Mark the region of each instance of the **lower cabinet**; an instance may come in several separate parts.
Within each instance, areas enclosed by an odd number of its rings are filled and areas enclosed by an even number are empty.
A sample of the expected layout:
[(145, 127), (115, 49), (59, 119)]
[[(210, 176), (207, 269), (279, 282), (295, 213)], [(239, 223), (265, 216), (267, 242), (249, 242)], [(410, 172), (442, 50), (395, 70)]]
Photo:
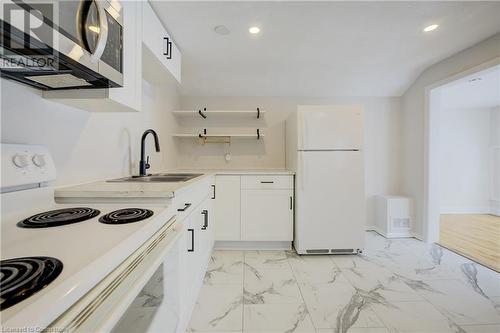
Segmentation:
[(216, 175), (216, 197), (215, 201), (216, 213), (216, 226), (215, 241), (293, 241), (293, 175), (284, 175), (262, 174), (260, 175)]
[(200, 249), (206, 252), (202, 254), (204, 262), (208, 262), (210, 256), (213, 248), (214, 242), (215, 227), (214, 220), (214, 211), (212, 202), (214, 201), (210, 198), (206, 198), (202, 203), (198, 212), (199, 216), (197, 217), (201, 219), (200, 238)]
[(241, 190), (241, 239), (248, 241), (293, 241), (293, 195), (291, 190)]
[(215, 219), (216, 223), (215, 240), (226, 241), (240, 240), (241, 229), (240, 226), (240, 216), (241, 212), (240, 207), (240, 196), (241, 188), (239, 175), (220, 175), (216, 176), (215, 189)]
[(184, 193), (177, 204), (181, 210), (186, 210), (179, 212), (179, 218), (185, 230), (185, 240), (181, 255), (181, 284), (180, 293), (181, 311), (178, 330), (183, 332), (186, 328), (188, 324), (200, 290), (202, 286), (204, 278), (212, 251), (214, 242), (213, 206), (211, 196), (211, 187), (205, 183), (206, 188), (201, 189), (206, 193), (201, 201), (193, 202), (192, 198), (199, 197), (200, 189), (196, 188), (191, 191)]

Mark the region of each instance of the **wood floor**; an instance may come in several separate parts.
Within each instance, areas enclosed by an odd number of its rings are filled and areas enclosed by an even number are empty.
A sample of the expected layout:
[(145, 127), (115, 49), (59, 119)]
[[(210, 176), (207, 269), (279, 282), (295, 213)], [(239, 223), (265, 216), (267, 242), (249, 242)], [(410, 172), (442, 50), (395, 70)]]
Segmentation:
[(500, 273), (500, 217), (492, 215), (466, 214), (442, 214), (440, 221), (440, 239), (439, 244), (447, 248), (486, 266)]

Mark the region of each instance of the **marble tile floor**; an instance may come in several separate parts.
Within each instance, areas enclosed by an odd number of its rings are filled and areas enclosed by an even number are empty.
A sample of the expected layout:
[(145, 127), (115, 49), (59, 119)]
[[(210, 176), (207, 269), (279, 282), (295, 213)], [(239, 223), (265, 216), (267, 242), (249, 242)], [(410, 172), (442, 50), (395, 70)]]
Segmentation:
[(500, 333), (500, 274), (434, 244), (429, 244), (413, 239), (388, 240), (373, 232), (366, 232), (367, 241), (364, 253), (358, 256), (298, 256), (294, 251), (214, 251), (199, 297), (190, 322), (188, 332), (301, 332), (378, 333), (397, 332), (442, 333), (446, 332), (467, 333)]

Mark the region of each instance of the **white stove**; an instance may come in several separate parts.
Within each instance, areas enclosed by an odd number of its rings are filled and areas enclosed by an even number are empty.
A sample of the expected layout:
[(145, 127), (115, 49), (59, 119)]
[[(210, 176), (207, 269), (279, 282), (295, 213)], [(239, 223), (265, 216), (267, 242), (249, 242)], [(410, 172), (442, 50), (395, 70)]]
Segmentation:
[(87, 293), (171, 220), (174, 214), (172, 209), (164, 205), (102, 204), (57, 204), (54, 200), (54, 189), (49, 184), (55, 177), (55, 168), (49, 153), (44, 147), (2, 144), (1, 245), (1, 296), (0, 300), (2, 328), (45, 328)]

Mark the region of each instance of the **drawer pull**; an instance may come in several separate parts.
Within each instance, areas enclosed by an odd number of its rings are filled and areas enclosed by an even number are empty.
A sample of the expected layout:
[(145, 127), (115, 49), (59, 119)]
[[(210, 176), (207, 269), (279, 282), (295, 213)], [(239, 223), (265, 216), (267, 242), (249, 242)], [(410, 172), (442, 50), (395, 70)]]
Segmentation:
[(211, 199), (215, 199), (216, 197), (216, 185), (211, 185), (213, 188), (213, 197), (212, 195)]
[(177, 209), (177, 211), (182, 212), (187, 210), (192, 204), (190, 203), (185, 203), (185, 206), (183, 208)]
[(189, 252), (194, 252), (195, 248), (195, 234), (194, 229), (187, 229), (189, 233), (190, 231), (191, 233), (191, 249), (186, 250)]
[(275, 182), (273, 181), (262, 181), (259, 183), (266, 184), (272, 184)]
[(202, 227), (201, 226), (201, 230), (207, 230), (209, 221), (209, 215), (208, 210), (204, 210), (200, 213), (203, 215), (204, 215), (204, 223)]

